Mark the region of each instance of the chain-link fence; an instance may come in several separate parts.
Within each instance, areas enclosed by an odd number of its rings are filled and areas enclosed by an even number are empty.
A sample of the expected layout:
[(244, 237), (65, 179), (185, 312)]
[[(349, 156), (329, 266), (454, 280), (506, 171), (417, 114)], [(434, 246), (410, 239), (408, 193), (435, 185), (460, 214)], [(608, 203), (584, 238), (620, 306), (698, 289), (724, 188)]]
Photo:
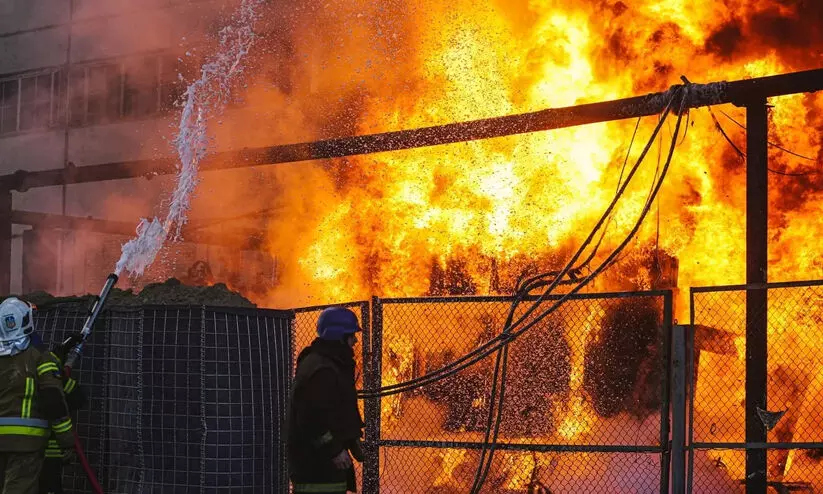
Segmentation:
[[(767, 431), (767, 444), (748, 444), (749, 450), (762, 450), (766, 445), (767, 483), (777, 492), (823, 492), (823, 484), (823, 375), (823, 281), (772, 284), (748, 289), (750, 294), (767, 293), (767, 312), (755, 311), (754, 316), (763, 318), (766, 324), (766, 362), (760, 362), (765, 373), (765, 389), (752, 390), (766, 397), (766, 410), (757, 410), (759, 426)], [(746, 476), (746, 427), (747, 339), (747, 290), (745, 286), (692, 288), (691, 393), (689, 484), (693, 492), (708, 493), (743, 492)]]
[[(90, 404), (76, 413), (77, 430), (105, 492), (121, 493), (184, 492), (210, 493), (239, 492), (279, 493), (287, 490), (285, 446), (283, 439), (293, 353), (290, 335), (291, 311), (282, 311), (194, 307), (143, 307), (135, 309), (109, 308), (99, 320), (77, 372)], [(79, 331), (87, 314), (84, 307), (61, 305), (37, 310), (36, 324), (46, 343), (56, 344), (69, 333)], [(65, 469), (66, 492), (92, 492), (80, 467), (74, 466)]]
[[(634, 293), (575, 296), (511, 344), (506, 373), (506, 392), (500, 420), (500, 435), (483, 492), (668, 492), (669, 389), (668, 373), (670, 356), (671, 292)], [(444, 379), (408, 392), (367, 401), (377, 411), (367, 422), (380, 450), (368, 466), (379, 472), (379, 481), (368, 475), (364, 492), (405, 493), (453, 493), (470, 491), (479, 460), (489, 411), (494, 357), (489, 357)], [(504, 297), (377, 299), (372, 300), (372, 361), (366, 387), (387, 386), (418, 377), (446, 365), (496, 336), (503, 326), (512, 299)]]

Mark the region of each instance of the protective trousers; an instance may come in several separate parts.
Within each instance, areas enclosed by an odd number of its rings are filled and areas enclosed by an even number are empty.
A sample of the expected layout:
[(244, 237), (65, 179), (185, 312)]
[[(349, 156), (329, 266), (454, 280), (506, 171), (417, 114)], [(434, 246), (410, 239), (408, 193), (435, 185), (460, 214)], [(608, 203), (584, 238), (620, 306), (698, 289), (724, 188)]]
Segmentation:
[(63, 494), (62, 479), (63, 463), (61, 458), (55, 458), (46, 456), (40, 478), (40, 487), (39, 494)]
[(42, 450), (38, 451), (25, 453), (8, 453), (0, 452), (0, 494), (38, 494), (39, 486), (39, 478), (43, 464), (44, 459)]

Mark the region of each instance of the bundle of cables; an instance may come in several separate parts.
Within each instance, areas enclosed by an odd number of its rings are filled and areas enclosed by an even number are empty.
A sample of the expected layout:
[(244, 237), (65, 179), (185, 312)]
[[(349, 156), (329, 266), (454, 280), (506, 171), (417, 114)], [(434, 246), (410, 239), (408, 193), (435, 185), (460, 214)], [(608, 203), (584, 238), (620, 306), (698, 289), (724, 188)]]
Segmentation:
[[(515, 288), (515, 298), (509, 310), (504, 327), (500, 334), (457, 359), (436, 370), (408, 381), (370, 390), (364, 390), (359, 393), (359, 398), (368, 399), (408, 392), (454, 375), (484, 359), (492, 353), (496, 353), (486, 426), (480, 457), (471, 490), (472, 494), (479, 493), (489, 473), (498, 441), (506, 388), (506, 377), (509, 353), (509, 344), (555, 311), (604, 271), (614, 264), (620, 254), (636, 235), (653, 204), (668, 172), (677, 142), (684, 112), (688, 107), (689, 84), (672, 87), (667, 104), (650, 138), (624, 181), (620, 183), (615, 196), (588, 236), (561, 270), (539, 274), (519, 281)], [(677, 120), (667, 158), (662, 170), (656, 177), (644, 207), (632, 229), (617, 247), (593, 270), (559, 298), (552, 296), (556, 288), (569, 273), (577, 273), (593, 259), (603, 239), (606, 224), (624, 193), (643, 162), (678, 100)], [(515, 321), (515, 314), (523, 301), (533, 292), (541, 288), (545, 289)], [(575, 265), (599, 232), (600, 236), (591, 253), (580, 265)], [(550, 298), (554, 300), (549, 307), (533, 316), (543, 303)]]

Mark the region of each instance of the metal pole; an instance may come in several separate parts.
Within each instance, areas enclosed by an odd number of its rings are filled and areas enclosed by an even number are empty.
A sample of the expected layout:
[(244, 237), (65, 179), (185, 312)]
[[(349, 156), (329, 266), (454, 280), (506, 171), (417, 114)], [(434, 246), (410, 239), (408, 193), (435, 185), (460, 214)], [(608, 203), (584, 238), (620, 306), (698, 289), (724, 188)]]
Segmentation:
[(687, 494), (692, 494), (692, 490), (694, 467), (694, 398), (696, 386), (696, 379), (697, 375), (695, 363), (695, 339), (694, 328), (696, 311), (695, 310), (695, 293), (693, 288), (690, 288), (690, 323), (687, 327), (686, 343), (687, 347), (687, 367), (686, 367), (688, 411), (688, 460), (686, 490)]
[[(430, 127), (316, 141), (222, 152), (208, 156), (200, 165), (202, 171), (238, 168), (313, 160), (319, 160), (447, 144), (564, 128), (594, 123), (656, 115), (665, 108), (672, 93), (664, 92), (611, 101), (542, 110), (525, 114), (511, 115)], [(19, 171), (13, 174), (0, 176), (0, 184), (22, 192), (30, 188), (120, 179), (177, 173), (177, 161), (170, 159), (142, 160), (82, 166), (33, 172)], [(690, 97), (686, 107), (691, 108), (742, 101), (744, 105), (753, 97), (767, 97), (823, 90), (823, 69), (737, 81), (691, 85)]]
[(685, 459), (686, 403), (686, 325), (675, 325), (673, 329), (672, 386), (672, 437), (671, 450), (672, 494), (685, 494), (685, 481), (686, 477), (685, 466)]
[(661, 460), (661, 467), (660, 490), (661, 494), (668, 494), (670, 490), (671, 462), (671, 448), (669, 444), (671, 428), (670, 412), (671, 408), (671, 387), (672, 339), (673, 305), (673, 296), (671, 291), (667, 291), (663, 298), (663, 327), (662, 342), (663, 348), (662, 363), (665, 370), (662, 379), (662, 387), (661, 428), (660, 445), (662, 449)]
[[(366, 399), (364, 406), (366, 427), (365, 455), (366, 457), (363, 466), (363, 485), (362, 489), (364, 494), (380, 494), (380, 481), (379, 477), (380, 467), (381, 409), (382, 401), (380, 397)], [(367, 389), (378, 389), (382, 383), (382, 340), (383, 314), (381, 300), (377, 297), (373, 297), (371, 308), (371, 333), (368, 369), (368, 376), (365, 384)]]
[[(70, 117), (69, 113), (70, 109), (70, 82), (72, 39), (74, 4), (74, 0), (69, 0), (68, 4), (69, 10), (65, 72), (64, 76), (65, 84), (64, 115), (64, 141), (63, 164), (65, 170), (69, 165), (69, 149), (70, 129), (69, 125)], [(64, 294), (64, 270), (65, 246), (68, 232), (62, 231), (59, 234), (58, 244), (57, 277), (57, 292), (62, 295)], [(61, 213), (63, 216), (67, 215), (67, 184), (63, 183), (61, 189)]]
[[(747, 103), (747, 199), (746, 222), (746, 279), (748, 287), (746, 293), (746, 360), (745, 395), (746, 443), (765, 443), (767, 439), (766, 429), (759, 417), (758, 409), (767, 410), (767, 291), (765, 287), (767, 280), (768, 175), (767, 164), (767, 107), (765, 98), (759, 98)], [(746, 493), (751, 494), (765, 494), (767, 490), (767, 452), (765, 448), (755, 449), (746, 447)]]
[(10, 190), (6, 189), (0, 189), (0, 294), (6, 294), (11, 293), (11, 258), (12, 226), (11, 216), (12, 208), (12, 195)]

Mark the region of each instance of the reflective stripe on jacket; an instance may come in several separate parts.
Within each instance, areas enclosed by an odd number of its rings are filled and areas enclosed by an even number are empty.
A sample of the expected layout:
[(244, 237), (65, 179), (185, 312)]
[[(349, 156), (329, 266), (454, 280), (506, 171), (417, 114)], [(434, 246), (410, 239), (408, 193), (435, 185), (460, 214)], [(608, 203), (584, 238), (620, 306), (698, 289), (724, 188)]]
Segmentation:
[(347, 486), (347, 482), (338, 482), (336, 483), (297, 483), (293, 484), (293, 491), (296, 493), (335, 493), (346, 492)]
[(51, 430), (64, 435), (60, 438), (68, 444), (72, 426), (63, 394), (63, 384), (58, 363), (48, 352), (44, 352), (32, 345), (24, 351), (12, 356), (0, 357), (0, 452), (33, 452), (44, 449)]

